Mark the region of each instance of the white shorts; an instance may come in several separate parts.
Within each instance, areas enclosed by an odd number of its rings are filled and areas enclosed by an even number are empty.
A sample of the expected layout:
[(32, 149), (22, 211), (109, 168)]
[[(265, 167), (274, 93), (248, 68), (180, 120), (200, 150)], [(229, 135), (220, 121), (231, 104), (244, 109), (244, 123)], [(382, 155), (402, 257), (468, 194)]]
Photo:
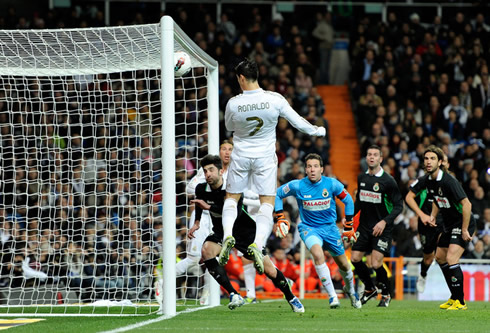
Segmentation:
[[(205, 240), (211, 232), (212, 226), (211, 218), (208, 211), (203, 211), (201, 217), (200, 223), (200, 227), (194, 234), (195, 238), (188, 240), (187, 245), (187, 254), (195, 257), (201, 257), (202, 246)], [(194, 225), (195, 219), (195, 211), (193, 211), (190, 218), (189, 223), (189, 229)]]
[(271, 156), (254, 158), (248, 158), (240, 157), (232, 153), (231, 160), (228, 171), (226, 191), (229, 193), (242, 193), (252, 185), (258, 195), (276, 196), (277, 186), (277, 157), (275, 154)]

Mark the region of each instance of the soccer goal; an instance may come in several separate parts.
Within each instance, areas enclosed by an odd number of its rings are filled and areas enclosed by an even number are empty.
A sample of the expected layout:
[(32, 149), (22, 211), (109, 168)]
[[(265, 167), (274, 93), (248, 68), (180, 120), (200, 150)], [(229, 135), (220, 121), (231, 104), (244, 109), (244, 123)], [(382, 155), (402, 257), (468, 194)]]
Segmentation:
[[(175, 272), (176, 257), (184, 255), (187, 223), (190, 209), (184, 186), (195, 172), (201, 157), (208, 152), (217, 154), (219, 147), (218, 74), (217, 62), (200, 49), (169, 17), (165, 15), (159, 24), (83, 29), (39, 30), (0, 30), (0, 238), (1, 244), (0, 315), (132, 315), (159, 312), (173, 316), (178, 306), (198, 305), (203, 286), (202, 270), (176, 279)], [(192, 71), (177, 78), (174, 74), (174, 54), (177, 50), (185, 52), (191, 57)], [(155, 288), (158, 272), (163, 272), (163, 304), (156, 301)], [(215, 296), (212, 305), (220, 301)]]

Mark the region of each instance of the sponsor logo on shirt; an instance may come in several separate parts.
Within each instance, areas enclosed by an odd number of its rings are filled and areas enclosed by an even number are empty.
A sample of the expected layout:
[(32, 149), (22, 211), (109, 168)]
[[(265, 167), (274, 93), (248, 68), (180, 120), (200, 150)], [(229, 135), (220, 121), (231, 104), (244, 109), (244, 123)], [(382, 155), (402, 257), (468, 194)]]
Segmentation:
[(381, 197), (382, 197), (381, 193), (378, 193), (370, 191), (365, 190), (361, 190), (360, 193), (360, 200), (364, 202), (377, 203), (381, 203)]
[(304, 198), (311, 198), (311, 195), (304, 195)]
[(284, 188), (283, 186), (283, 193), (286, 194), (290, 191), (289, 184), (286, 184)]
[(328, 199), (314, 200), (303, 201), (303, 209), (310, 211), (316, 211), (325, 210), (330, 208), (331, 199), (329, 197)]
[(362, 182), (361, 181), (360, 186), (365, 186), (365, 184), (366, 183)]
[(436, 202), (439, 208), (450, 208), (450, 204), (448, 199), (446, 197), (434, 196), (436, 200)]

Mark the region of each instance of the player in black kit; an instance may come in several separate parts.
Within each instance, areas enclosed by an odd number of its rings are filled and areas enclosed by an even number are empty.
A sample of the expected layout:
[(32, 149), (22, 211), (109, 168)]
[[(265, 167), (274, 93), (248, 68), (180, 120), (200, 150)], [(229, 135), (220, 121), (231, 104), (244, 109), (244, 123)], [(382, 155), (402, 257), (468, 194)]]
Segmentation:
[[(207, 155), (202, 159), (201, 163), (206, 179), (206, 183), (198, 184), (195, 190), (195, 199), (191, 201), (196, 207), (195, 223), (188, 233), (190, 238), (194, 238), (194, 232), (199, 229), (202, 210), (209, 210), (213, 226), (213, 231), (206, 239), (202, 248), (202, 258), (209, 272), (213, 277), (230, 295), (230, 302), (227, 306), (232, 310), (243, 305), (245, 302), (238, 292), (232, 286), (224, 268), (218, 264), (216, 257), (220, 253), (223, 239), (222, 210), (226, 192), (222, 176), (223, 172), (221, 158), (216, 155)], [(254, 260), (247, 253), (247, 248), (253, 241), (255, 237), (256, 226), (255, 222), (248, 214), (243, 205), (243, 197), (241, 197), (237, 206), (237, 218), (233, 228), (233, 236), (235, 239), (235, 248), (242, 252), (246, 258)], [(282, 291), (286, 299), (294, 312), (304, 312), (304, 308), (298, 298), (294, 296), (287, 281), (282, 272), (277, 269), (266, 255), (264, 258), (264, 273), (273, 281), (274, 285)]]
[(436, 260), (440, 266), (446, 280), (446, 282), (451, 292), (451, 296), (448, 301), (440, 305), (440, 309), (455, 310), (466, 310), (467, 306), (464, 300), (464, 282), (463, 273), (459, 264), (459, 260), (467, 245), (471, 240), (474, 234), (476, 227), (476, 223), (471, 213), (471, 204), (458, 180), (440, 168), (443, 158), (440, 149), (434, 146), (429, 146), (424, 153), (424, 165), (429, 177), (427, 185), (429, 195), (433, 198), (432, 210), (429, 223), (430, 225), (435, 226), (436, 217), (440, 211), (443, 222), (443, 232), (440, 237), (437, 245), (436, 254)]
[(381, 291), (382, 297), (378, 307), (388, 307), (391, 299), (388, 276), (383, 266), (384, 256), (389, 255), (392, 239), (392, 232), (395, 218), (403, 211), (403, 200), (397, 185), (393, 177), (386, 173), (381, 166), (382, 156), (380, 147), (373, 145), (367, 149), (366, 161), (368, 166), (367, 172), (359, 175), (355, 206), (355, 213), (360, 212), (359, 226), (357, 230), (359, 234), (357, 241), (353, 244), (351, 260), (360, 279), (365, 285), (365, 291), (361, 299), (362, 305), (378, 294), (370, 275), (368, 268), (362, 259), (365, 254), (371, 252), (371, 258), (372, 266), (376, 273), (376, 284)]
[[(419, 293), (423, 293), (425, 289), (427, 272), (431, 265), (434, 259), (438, 240), (443, 228), (442, 223), (442, 216), (437, 218), (435, 227), (429, 224), (433, 200), (428, 194), (427, 185), (429, 174), (425, 174), (410, 185), (410, 189), (405, 198), (405, 201), (418, 217), (418, 231), (423, 249), (423, 258), (420, 263), (421, 267), (420, 273), (417, 280), (416, 286)], [(441, 168), (445, 171), (447, 171), (447, 158), (440, 148), (435, 148), (440, 150), (439, 154), (443, 155), (444, 159)]]

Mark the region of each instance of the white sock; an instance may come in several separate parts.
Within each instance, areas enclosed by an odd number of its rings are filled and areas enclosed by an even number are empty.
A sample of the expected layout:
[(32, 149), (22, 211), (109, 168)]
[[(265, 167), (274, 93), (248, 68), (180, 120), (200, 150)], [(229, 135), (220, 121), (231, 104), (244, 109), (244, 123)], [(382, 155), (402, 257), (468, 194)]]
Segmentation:
[(176, 264), (176, 274), (177, 276), (185, 274), (190, 268), (193, 268), (193, 266), (198, 264), (200, 258), (192, 256), (189, 256), (184, 259), (180, 261)]
[(315, 265), (315, 269), (319, 277), (322, 284), (329, 295), (329, 297), (332, 297), (337, 296), (331, 279), (330, 271), (328, 267), (324, 262), (323, 264), (319, 265)]
[(222, 222), (224, 235), (223, 240), (227, 238), (228, 236), (232, 236), (232, 233), (234, 224), (237, 217), (237, 203), (234, 199), (230, 198), (226, 199), (223, 206), (222, 217)]
[(244, 274), (244, 280), (245, 286), (247, 293), (247, 297), (252, 299), (256, 298), (255, 287), (255, 283), (256, 271), (254, 267), (253, 263), (248, 264), (243, 266)]
[(254, 242), (261, 251), (266, 244), (267, 240), (270, 235), (272, 231), (273, 225), (273, 218), (272, 214), (274, 209), (273, 205), (266, 203), (262, 203), (260, 206), (259, 211), (257, 215), (256, 222), (256, 234)]
[(355, 293), (355, 289), (354, 282), (353, 273), (351, 269), (350, 268), (347, 272), (340, 269), (339, 270), (339, 271), (344, 281), (344, 282), (348, 289), (349, 293), (353, 294)]

